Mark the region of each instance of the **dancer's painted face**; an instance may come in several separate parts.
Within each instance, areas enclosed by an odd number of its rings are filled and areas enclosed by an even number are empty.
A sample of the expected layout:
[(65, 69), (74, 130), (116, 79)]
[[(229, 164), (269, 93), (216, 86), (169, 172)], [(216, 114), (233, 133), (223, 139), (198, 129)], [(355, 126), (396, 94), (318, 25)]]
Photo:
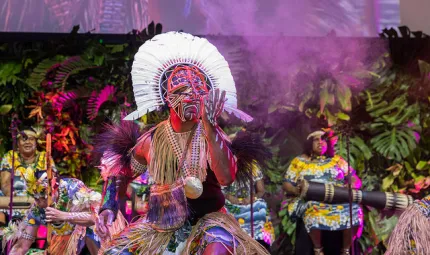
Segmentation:
[(167, 95), (167, 101), (169, 105), (183, 122), (198, 119), (201, 117), (202, 113), (203, 97), (208, 94), (208, 88), (203, 74), (195, 67), (183, 66), (179, 66), (174, 69), (168, 80)]

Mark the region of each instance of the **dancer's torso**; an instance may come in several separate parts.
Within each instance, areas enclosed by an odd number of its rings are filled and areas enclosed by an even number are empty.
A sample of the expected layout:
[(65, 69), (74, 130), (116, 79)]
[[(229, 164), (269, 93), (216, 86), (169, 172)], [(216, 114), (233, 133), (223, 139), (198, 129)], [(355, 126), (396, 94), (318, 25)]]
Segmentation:
[(203, 182), (203, 193), (199, 198), (195, 199), (188, 199), (189, 208), (191, 213), (190, 217), (190, 221), (193, 223), (205, 215), (209, 213), (219, 211), (223, 207), (225, 203), (225, 199), (220, 186), (213, 171), (208, 169), (207, 173), (207, 177), (205, 182)]
[[(209, 213), (215, 212), (220, 210), (224, 207), (225, 203), (225, 198), (222, 192), (221, 187), (214, 173), (208, 165), (207, 169), (207, 173), (206, 180), (202, 182), (203, 186), (203, 192), (201, 196), (196, 199), (191, 199), (187, 198), (188, 205), (188, 209), (190, 213), (189, 219), (192, 224), (196, 223), (200, 218)], [(143, 154), (147, 162), (151, 162), (149, 150), (150, 150), (153, 137), (155, 130), (154, 128), (149, 136), (146, 140), (142, 146), (144, 148), (146, 148), (145, 153)], [(152, 179), (152, 176), (149, 178)]]

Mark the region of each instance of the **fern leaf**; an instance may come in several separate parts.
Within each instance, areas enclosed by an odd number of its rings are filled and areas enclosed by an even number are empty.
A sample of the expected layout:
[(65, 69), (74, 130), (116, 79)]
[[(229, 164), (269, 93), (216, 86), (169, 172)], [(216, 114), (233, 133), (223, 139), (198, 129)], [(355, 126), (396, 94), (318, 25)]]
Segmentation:
[(109, 101), (116, 102), (116, 98), (114, 96), (116, 89), (115, 87), (111, 85), (107, 85), (98, 93), (95, 91), (93, 92), (88, 101), (87, 113), (88, 119), (92, 120), (96, 118), (101, 107), (105, 102)]
[(99, 66), (94, 66), (94, 64), (87, 61), (83, 59), (79, 56), (75, 56), (69, 58), (62, 62), (57, 71), (55, 79), (55, 83), (57, 86), (61, 86), (61, 90), (64, 90), (65, 86), (66, 86), (67, 80), (70, 76), (84, 70), (92, 68), (96, 68)]
[(35, 67), (27, 80), (27, 84), (32, 88), (36, 90), (40, 88), (40, 85), (42, 81), (46, 79), (46, 75), (51, 71), (56, 68), (60, 67), (60, 63), (58, 60), (52, 59), (45, 59), (42, 61)]
[(336, 88), (336, 96), (339, 103), (341, 107), (344, 111), (351, 111), (351, 102), (352, 94), (350, 88), (347, 86), (343, 86), (345, 85), (338, 84), (338, 85)]
[(57, 109), (57, 111), (61, 112), (62, 109), (68, 104), (75, 101), (78, 97), (78, 94), (74, 91), (69, 91), (65, 92), (60, 92), (51, 99), (53, 106), (53, 107)]

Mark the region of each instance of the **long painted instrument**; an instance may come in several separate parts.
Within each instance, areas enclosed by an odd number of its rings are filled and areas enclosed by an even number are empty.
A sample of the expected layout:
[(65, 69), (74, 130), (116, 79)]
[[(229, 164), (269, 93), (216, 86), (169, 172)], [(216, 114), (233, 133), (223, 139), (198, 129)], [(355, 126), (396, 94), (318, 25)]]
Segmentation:
[[(413, 203), (414, 199), (409, 195), (390, 192), (368, 191), (353, 189), (352, 192), (352, 202), (355, 203), (373, 207), (379, 209), (403, 210)], [(349, 202), (348, 187), (338, 187), (331, 184), (327, 184), (312, 182), (306, 180), (302, 180), (299, 185), (300, 189), (300, 197), (306, 200), (311, 200), (330, 204), (347, 203)]]

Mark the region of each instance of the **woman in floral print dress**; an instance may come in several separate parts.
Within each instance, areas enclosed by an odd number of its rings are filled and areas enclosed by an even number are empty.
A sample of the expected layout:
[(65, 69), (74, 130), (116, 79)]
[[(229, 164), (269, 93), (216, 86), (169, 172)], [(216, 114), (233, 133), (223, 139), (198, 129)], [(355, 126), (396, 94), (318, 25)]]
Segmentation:
[[(334, 154), (334, 149), (335, 139), (325, 139), (325, 132), (321, 131), (317, 131), (310, 134), (308, 138), (307, 150), (304, 154), (293, 159), (284, 177), (284, 190), (291, 194), (299, 195), (300, 191), (297, 185), (301, 180), (306, 180), (311, 182), (328, 183), (341, 187), (346, 186), (348, 177), (348, 166), (345, 160), (339, 156)], [(291, 218), (302, 218), (306, 229), (310, 236), (314, 247), (314, 251), (316, 255), (323, 255), (323, 249), (321, 241), (321, 231), (343, 231), (343, 245), (342, 254), (349, 254), (349, 249), (351, 245), (349, 204), (327, 204), (315, 201), (304, 201), (297, 197), (288, 202), (288, 213)], [(355, 230), (363, 224), (363, 214), (361, 209), (358, 204), (352, 204), (353, 218), (353, 226)], [(361, 185), (361, 182), (352, 169), (350, 170), (353, 187), (358, 189)]]
[[(254, 164), (253, 175), (254, 192), (253, 197), (253, 220), (254, 238), (267, 249), (270, 250), (270, 246), (274, 240), (274, 230), (270, 218), (270, 216), (267, 204), (263, 197), (265, 193), (263, 175), (258, 166)], [(251, 235), (251, 208), (250, 183), (249, 181), (243, 185), (235, 181), (229, 186), (222, 188), (226, 198), (226, 205), (227, 211), (233, 215), (238, 221), (241, 226), (241, 228)]]
[[(24, 169), (28, 167), (35, 168), (37, 175), (46, 171), (46, 155), (44, 151), (38, 151), (37, 148), (38, 141), (40, 134), (30, 128), (25, 128), (18, 136), (18, 149), (15, 153), (11, 150), (4, 155), (0, 164), (1, 187), (0, 192), (0, 196), (10, 196), (10, 182), (12, 169), (13, 155), (14, 157), (14, 168), (15, 172), (14, 179), (13, 196), (26, 196), (24, 181), (20, 174), (20, 169)], [(12, 211), (13, 215), (9, 219), (15, 218), (16, 219), (22, 219), (28, 209), (15, 209)], [(5, 220), (5, 215), (9, 213), (9, 209), (0, 209), (0, 222)], [(51, 165), (55, 173), (56, 169), (54, 163), (51, 158)]]

